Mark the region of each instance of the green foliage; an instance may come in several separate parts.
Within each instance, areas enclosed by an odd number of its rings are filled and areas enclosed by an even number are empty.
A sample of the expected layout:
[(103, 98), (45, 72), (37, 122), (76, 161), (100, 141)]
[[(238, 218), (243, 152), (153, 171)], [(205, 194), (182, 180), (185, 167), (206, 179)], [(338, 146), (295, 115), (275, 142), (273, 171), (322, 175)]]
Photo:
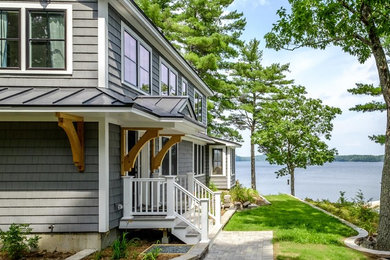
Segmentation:
[(216, 191), (218, 191), (218, 189), (216, 185), (215, 184), (215, 183), (211, 182), (213, 181), (210, 181), (208, 187), (209, 189), (215, 192)]
[(24, 254), (30, 250), (38, 248), (38, 244), (40, 237), (36, 235), (29, 238), (28, 237), (31, 233), (32, 229), (29, 226), (29, 224), (12, 224), (7, 232), (0, 231), (0, 240), (2, 245), (1, 250), (7, 253), (8, 257), (11, 259), (18, 259), (22, 258), (23, 254)]
[(95, 260), (99, 260), (103, 258), (103, 255), (102, 251), (98, 251), (94, 254), (93, 259)]
[(232, 60), (238, 56), (237, 48), (243, 44), (240, 38), (246, 24), (243, 14), (229, 8), (234, 0), (175, 0), (171, 1), (165, 0), (136, 0), (136, 2), (151, 20), (162, 30), (164, 34), (177, 48), (198, 73), (215, 94), (208, 103), (208, 133), (217, 137), (225, 138), (238, 141), (242, 140), (238, 131), (232, 128), (229, 123), (225, 122), (226, 118), (222, 115), (225, 109), (233, 107), (233, 104), (230, 99), (235, 90), (235, 86), (228, 82), (226, 75), (232, 64)]
[(254, 203), (259, 196), (259, 194), (256, 190), (249, 188), (243, 187), (242, 184), (241, 184), (237, 182), (235, 186), (229, 191), (230, 194), (233, 202), (239, 202), (243, 203), (248, 201), (252, 203)]
[[(345, 225), (336, 219), (309, 206), (287, 195), (265, 196), (272, 204), (266, 207), (261, 207), (247, 211), (236, 212), (226, 226), (224, 230), (231, 231), (266, 231), (273, 230), (274, 237), (273, 242), (278, 245), (274, 247), (276, 251), (275, 259), (365, 259), (363, 255), (345, 247), (342, 242), (343, 238), (355, 235), (356, 231)], [(318, 252), (322, 253), (318, 257)]]
[(382, 155), (340, 155), (342, 156), (339, 155), (335, 156), (335, 161), (344, 162), (381, 162), (384, 160), (384, 156)]
[[(161, 248), (157, 246), (154, 246), (156, 247), (152, 247), (154, 248), (148, 252), (144, 254), (142, 259), (145, 260), (156, 260), (159, 254), (160, 254)], [(157, 244), (160, 242), (158, 241), (155, 243)]]
[[(327, 145), (322, 138), (329, 140), (331, 136), (333, 125), (331, 121), (335, 118), (337, 114), (341, 114), (341, 109), (323, 105), (321, 100), (317, 99), (307, 98), (305, 88), (301, 86), (294, 86), (289, 88), (286, 87), (282, 89), (282, 98), (264, 103), (262, 107), (262, 113), (260, 113), (258, 118), (260, 127), (254, 138), (255, 143), (259, 145), (259, 152), (265, 153), (268, 161), (272, 164), (283, 165), (287, 166), (276, 172), (278, 177), (290, 174), (293, 180), (293, 176), (295, 168), (305, 168), (311, 165), (322, 165), (326, 162), (332, 161), (337, 153), (336, 149), (329, 149)], [(292, 193), (294, 193), (294, 187), (292, 182)]]
[(127, 239), (126, 238), (127, 233), (125, 232), (124, 232), (121, 239), (117, 239), (113, 242), (112, 249), (113, 250), (112, 259), (119, 259), (127, 257), (128, 253), (127, 251), (128, 243)]
[(374, 209), (369, 206), (370, 199), (366, 200), (361, 190), (356, 193), (355, 199), (354, 197), (351, 202), (345, 198), (345, 192), (340, 192), (340, 196), (337, 202), (333, 203), (327, 200), (318, 201), (314, 201), (310, 199), (305, 200), (333, 214), (354, 224), (366, 230), (371, 234), (375, 233), (377, 231), (379, 219), (379, 213)]

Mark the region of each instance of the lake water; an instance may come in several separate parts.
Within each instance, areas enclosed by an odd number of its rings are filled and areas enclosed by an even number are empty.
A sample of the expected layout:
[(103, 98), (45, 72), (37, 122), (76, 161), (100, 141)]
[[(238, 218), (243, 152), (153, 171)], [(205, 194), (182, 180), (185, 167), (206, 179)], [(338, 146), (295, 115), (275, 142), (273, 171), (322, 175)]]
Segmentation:
[[(380, 185), (383, 162), (334, 162), (319, 166), (313, 166), (306, 169), (296, 169), (295, 188), (296, 196), (303, 199), (307, 197), (314, 199), (328, 199), (335, 202), (339, 197), (339, 191), (346, 191), (345, 196), (349, 199), (355, 197), (357, 191), (361, 189), (366, 199), (372, 198), (374, 201), (379, 200), (380, 194)], [(286, 176), (277, 178), (274, 172), (283, 167), (271, 165), (266, 162), (262, 162), (256, 161), (256, 174), (257, 190), (263, 195), (283, 193), (290, 193), (290, 186), (286, 184), (290, 176)], [(244, 186), (249, 187), (251, 182), (250, 173), (250, 161), (236, 161), (236, 177)]]

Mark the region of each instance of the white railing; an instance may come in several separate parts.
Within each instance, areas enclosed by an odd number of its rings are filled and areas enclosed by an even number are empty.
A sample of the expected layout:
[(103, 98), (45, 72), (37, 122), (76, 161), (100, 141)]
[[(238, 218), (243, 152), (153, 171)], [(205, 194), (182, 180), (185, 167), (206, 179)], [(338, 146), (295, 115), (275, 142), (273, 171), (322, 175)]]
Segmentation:
[(167, 184), (165, 178), (145, 178), (123, 177), (124, 183), (124, 217), (130, 217), (136, 215), (166, 215), (168, 206), (167, 205)]
[(188, 179), (187, 175), (177, 175), (176, 177), (176, 181), (179, 185), (188, 190)]
[[(189, 185), (193, 187), (193, 191), (192, 192), (197, 198), (202, 199), (208, 199), (209, 201), (208, 213), (210, 217), (214, 220), (214, 225), (220, 226), (221, 210), (221, 192), (218, 191), (214, 192), (201, 182), (195, 178), (194, 179), (193, 173), (189, 173), (188, 175), (187, 173), (188, 179), (188, 181)], [(193, 183), (192, 185), (189, 183)]]

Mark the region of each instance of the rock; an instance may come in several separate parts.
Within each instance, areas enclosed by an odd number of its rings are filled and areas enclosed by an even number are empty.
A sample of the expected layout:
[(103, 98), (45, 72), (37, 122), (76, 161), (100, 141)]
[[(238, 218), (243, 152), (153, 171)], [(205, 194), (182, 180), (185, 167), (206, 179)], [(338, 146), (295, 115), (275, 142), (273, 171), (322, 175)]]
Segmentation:
[(243, 208), (243, 206), (241, 202), (235, 202), (234, 205), (237, 210), (242, 210)]
[(230, 203), (225, 203), (223, 204), (223, 208), (230, 208), (233, 204), (229, 202)]
[(224, 203), (231, 203), (231, 195), (225, 195), (224, 198)]
[(248, 205), (248, 209), (251, 209), (259, 207), (257, 204), (251, 203), (253, 204)]
[(251, 203), (248, 201), (247, 201), (243, 203), (243, 207), (245, 208), (249, 206)]

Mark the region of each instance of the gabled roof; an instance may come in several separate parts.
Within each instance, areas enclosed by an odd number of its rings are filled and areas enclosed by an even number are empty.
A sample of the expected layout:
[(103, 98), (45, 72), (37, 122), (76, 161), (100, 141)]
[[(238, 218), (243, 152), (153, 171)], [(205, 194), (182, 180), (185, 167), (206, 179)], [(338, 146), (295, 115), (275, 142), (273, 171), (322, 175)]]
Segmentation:
[(132, 99), (113, 91), (109, 89), (98, 88), (64, 87), (0, 87), (0, 106), (130, 106), (134, 103)]

